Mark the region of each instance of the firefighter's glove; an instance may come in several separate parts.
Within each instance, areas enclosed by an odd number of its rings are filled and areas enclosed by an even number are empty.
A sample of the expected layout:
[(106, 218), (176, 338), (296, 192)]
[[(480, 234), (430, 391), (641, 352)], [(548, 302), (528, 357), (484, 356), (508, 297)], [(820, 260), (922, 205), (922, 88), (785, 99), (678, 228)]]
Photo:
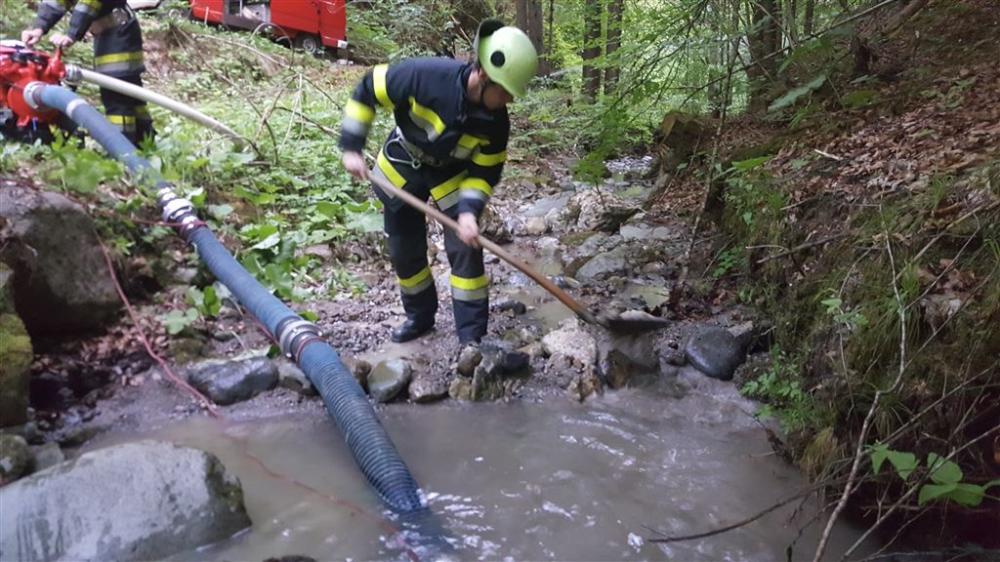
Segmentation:
[(64, 50), (69, 48), (75, 41), (67, 35), (57, 33), (51, 36), (50, 41), (54, 46), (61, 48)]
[(36, 28), (34, 29), (29, 29), (22, 31), (21, 39), (28, 47), (35, 45), (40, 39), (44, 33), (41, 28)]
[(363, 156), (360, 152), (350, 151), (344, 151), (342, 158), (342, 163), (347, 172), (356, 178), (362, 180), (367, 180), (369, 171)]
[(459, 229), (458, 234), (459, 238), (467, 245), (474, 248), (479, 248), (481, 244), (477, 241), (480, 232), (476, 216), (472, 213), (467, 212), (459, 214), (458, 221)]

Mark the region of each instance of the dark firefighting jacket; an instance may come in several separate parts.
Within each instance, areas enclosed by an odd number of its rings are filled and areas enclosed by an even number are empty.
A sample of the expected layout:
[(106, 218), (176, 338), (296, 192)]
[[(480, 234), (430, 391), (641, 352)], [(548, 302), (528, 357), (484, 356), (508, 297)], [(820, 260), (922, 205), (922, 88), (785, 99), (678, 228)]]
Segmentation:
[(467, 99), (466, 86), (474, 65), (447, 58), (414, 58), (390, 65), (378, 65), (365, 75), (354, 91), (344, 110), (340, 146), (343, 150), (362, 152), (378, 106), (392, 111), (398, 128), (407, 143), (411, 155), (428, 165), (453, 166), (457, 162), (466, 162), (468, 174), (458, 184), (457, 212), (481, 213), (501, 176), (506, 154), (510, 125), (506, 109), (491, 112)]
[(95, 71), (118, 77), (138, 75), (145, 70), (143, 58), (141, 33), (138, 22), (124, 0), (45, 0), (39, 5), (34, 26), (47, 33), (55, 26), (68, 10), (72, 9), (67, 35), (76, 42), (82, 40), (87, 31), (91, 31), (94, 36)]

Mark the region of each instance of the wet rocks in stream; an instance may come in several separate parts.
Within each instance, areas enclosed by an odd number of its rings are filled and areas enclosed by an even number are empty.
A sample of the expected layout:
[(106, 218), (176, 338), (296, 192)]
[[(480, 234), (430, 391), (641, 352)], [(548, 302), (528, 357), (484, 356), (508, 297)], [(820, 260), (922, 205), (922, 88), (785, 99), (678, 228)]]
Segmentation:
[(706, 328), (695, 334), (689, 339), (685, 347), (685, 355), (689, 363), (699, 371), (713, 378), (724, 380), (731, 380), (736, 369), (745, 359), (744, 348), (736, 337), (725, 328), (711, 327)]
[(6, 483), (17, 479), (29, 472), (32, 464), (32, 454), (26, 441), (22, 436), (7, 434), (0, 434), (0, 483)]
[(282, 388), (286, 388), (305, 396), (314, 396), (318, 394), (315, 388), (304, 373), (296, 364), (289, 360), (284, 358), (279, 358), (274, 361), (278, 374), (279, 384)]
[(31, 447), (31, 452), (33, 456), (33, 465), (34, 471), (41, 471), (61, 463), (65, 460), (65, 455), (60, 447), (57, 443), (51, 442), (43, 445)]
[(471, 345), (464, 347), (455, 366), (456, 376), (452, 379), (447, 392), (452, 398), (460, 400), (485, 401), (496, 400), (512, 396), (520, 385), (524, 376), (530, 374), (530, 358), (526, 353), (508, 350), (496, 345), (486, 344), (479, 346)]
[(448, 396), (449, 392), (449, 385), (445, 377), (426, 372), (422, 372), (415, 375), (408, 388), (409, 399), (413, 402), (423, 404), (438, 401)]
[(239, 361), (203, 363), (193, 368), (188, 375), (188, 382), (218, 405), (227, 405), (247, 400), (260, 393), (275, 387), (279, 381), (278, 369), (273, 362), (265, 358), (254, 358)]
[(0, 488), (0, 502), (3, 506), (5, 519), (13, 524), (0, 526), (0, 542), (4, 547), (4, 557), (13, 560), (112, 560), (125, 561), (159, 559), (225, 539), (251, 524), (243, 503), (243, 495), (239, 482), (213, 454), (158, 441), (141, 441), (91, 452)]
[(614, 232), (628, 219), (640, 211), (639, 207), (633, 203), (619, 196), (596, 189), (590, 189), (576, 193), (568, 206), (579, 209), (576, 227), (582, 230)]
[(367, 375), (367, 385), (370, 396), (378, 402), (388, 402), (395, 398), (411, 381), (413, 370), (409, 363), (402, 359), (391, 359), (377, 363)]

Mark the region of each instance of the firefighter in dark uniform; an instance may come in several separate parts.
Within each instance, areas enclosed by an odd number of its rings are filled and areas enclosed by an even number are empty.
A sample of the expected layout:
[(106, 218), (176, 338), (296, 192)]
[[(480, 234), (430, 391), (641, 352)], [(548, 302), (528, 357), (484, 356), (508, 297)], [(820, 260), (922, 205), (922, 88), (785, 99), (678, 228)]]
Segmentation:
[[(31, 29), (22, 32), (22, 40), (30, 46), (36, 43), (71, 9), (72, 14), (66, 35), (56, 34), (50, 39), (53, 44), (64, 49), (81, 40), (88, 31), (92, 34), (94, 43), (95, 71), (142, 87), (141, 74), (144, 70), (142, 37), (138, 20), (125, 0), (45, 0), (39, 5), (36, 19)], [(100, 93), (108, 121), (120, 128), (125, 136), (136, 145), (146, 137), (151, 139), (154, 134), (153, 124), (145, 102), (101, 88)]]
[[(505, 159), (510, 125), (506, 107), (514, 98), (522, 95), (537, 69), (537, 53), (529, 38), (520, 30), (489, 19), (480, 25), (474, 45), (477, 62), (465, 63), (448, 58), (416, 58), (389, 65), (378, 65), (363, 77), (345, 108), (340, 144), (345, 168), (354, 176), (365, 180), (369, 173), (381, 176), (391, 185), (424, 199), (432, 197), (440, 209), (460, 224), (459, 234), (445, 228), (445, 248), (451, 267), (451, 288), (456, 328), (460, 344), (478, 343), (487, 331), (489, 281), (485, 273), (483, 253), (476, 240), (479, 233), (478, 219), (500, 179)], [(387, 234), (390, 257), (398, 279), (407, 320), (392, 333), (392, 341), (402, 342), (416, 338), (433, 329), (438, 302), (433, 276), (427, 262), (426, 218), (399, 198), (375, 186), (375, 191), (384, 206), (384, 229)], [(397, 126), (378, 154), (375, 166), (369, 171), (361, 154), (377, 107), (393, 112)]]

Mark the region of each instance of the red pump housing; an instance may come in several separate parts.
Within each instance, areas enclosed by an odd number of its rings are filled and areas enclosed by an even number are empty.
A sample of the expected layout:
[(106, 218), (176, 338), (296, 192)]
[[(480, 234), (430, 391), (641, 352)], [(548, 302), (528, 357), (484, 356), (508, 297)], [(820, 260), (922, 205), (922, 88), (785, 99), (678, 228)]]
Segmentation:
[(23, 94), (25, 87), (29, 84), (37, 81), (57, 85), (65, 75), (66, 70), (59, 51), (53, 56), (14, 44), (0, 44), (0, 111), (6, 110), (13, 113), (17, 127), (24, 128), (34, 121), (47, 124), (55, 123), (59, 116), (56, 110), (35, 110), (25, 100)]

